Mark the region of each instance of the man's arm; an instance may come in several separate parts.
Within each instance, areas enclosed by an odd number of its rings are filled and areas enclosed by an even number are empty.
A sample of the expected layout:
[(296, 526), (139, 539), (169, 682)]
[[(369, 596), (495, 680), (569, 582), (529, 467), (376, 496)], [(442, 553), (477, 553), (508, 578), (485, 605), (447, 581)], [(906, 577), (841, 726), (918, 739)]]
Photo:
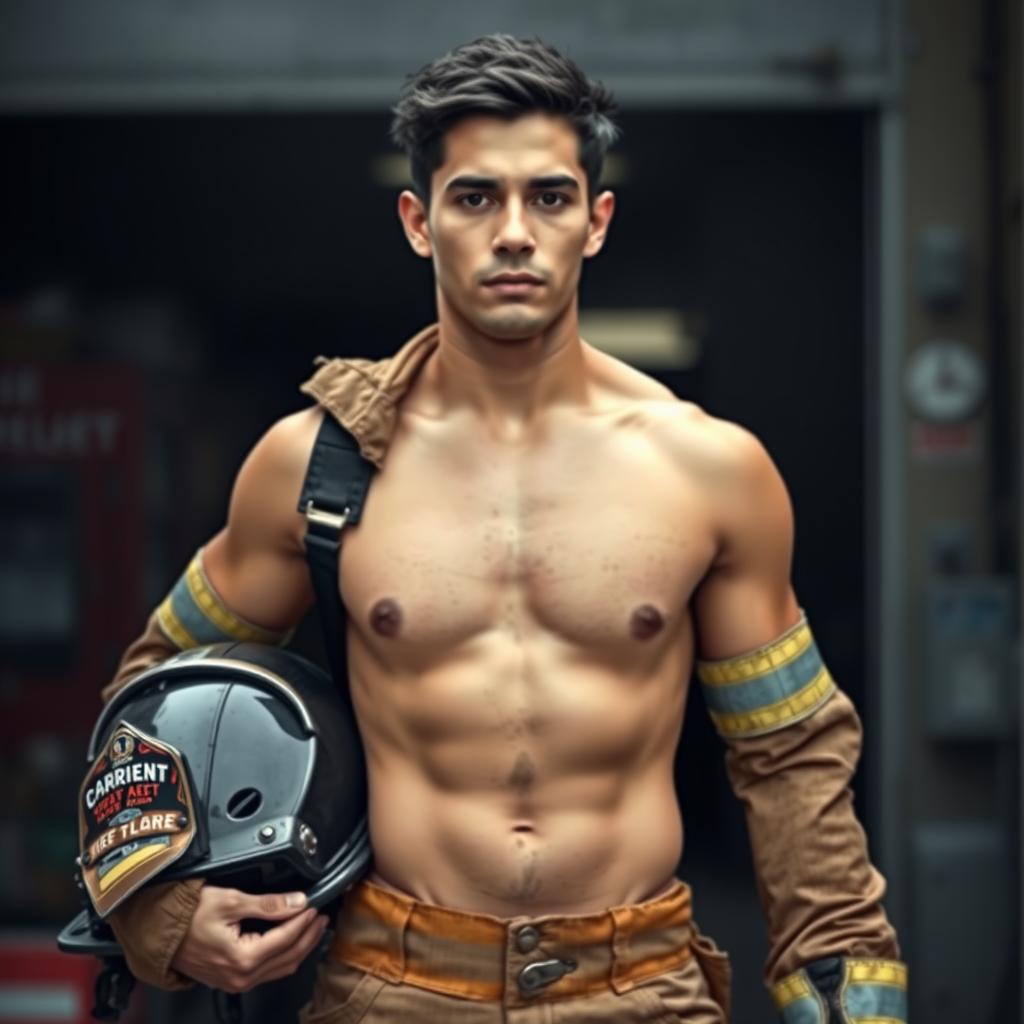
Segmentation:
[[(308, 460), (322, 416), (317, 406), (278, 420), (257, 443), (243, 463), (233, 488), (225, 527), (208, 542), (194, 558), (191, 578), (188, 568), (148, 620), (144, 633), (127, 648), (113, 679), (101, 692), (106, 703), (129, 679), (183, 649), (219, 640), (254, 639), (281, 643), (314, 601), (301, 539), (305, 523), (296, 508)], [(202, 602), (213, 596), (217, 602), (204, 610)]]
[(790, 583), (794, 535), (792, 507), (784, 484), (768, 453), (753, 435), (735, 424), (715, 420), (715, 444), (721, 465), (715, 489), (715, 516), (719, 531), (719, 554), (694, 599), (698, 651), (697, 672), (715, 727), (727, 745), (726, 768), (732, 787), (744, 805), (762, 908), (768, 921), (770, 949), (763, 976), (785, 1021), (829, 1022), (875, 1018), (906, 1020), (906, 972), (895, 933), (881, 905), (886, 882), (870, 862), (865, 834), (854, 813), (850, 782), (861, 752), (862, 726), (854, 705), (829, 674)]
[[(101, 691), (105, 703), (141, 672), (184, 649), (233, 638), (283, 644), (314, 600), (301, 540), (305, 522), (295, 508), (322, 413), (315, 407), (277, 421), (253, 448), (240, 469), (232, 491), (226, 525), (196, 555), (148, 621), (143, 634), (127, 648), (112, 681)], [(239, 943), (230, 919), (216, 911), (197, 913), (207, 904), (218, 903), (212, 889), (204, 892), (202, 878), (143, 887), (107, 917), (135, 976), (165, 990), (188, 987), (194, 978), (240, 990), (279, 974), (260, 975), (261, 967), (275, 954), (287, 970), (295, 956), (304, 957), (314, 926), (307, 928), (313, 913), (246, 943), (238, 963), (231, 962), (232, 945)], [(240, 893), (233, 896), (244, 916), (293, 917), (298, 911), (285, 907), (281, 896), (274, 905)], [(204, 974), (206, 966), (220, 972), (217, 976)]]

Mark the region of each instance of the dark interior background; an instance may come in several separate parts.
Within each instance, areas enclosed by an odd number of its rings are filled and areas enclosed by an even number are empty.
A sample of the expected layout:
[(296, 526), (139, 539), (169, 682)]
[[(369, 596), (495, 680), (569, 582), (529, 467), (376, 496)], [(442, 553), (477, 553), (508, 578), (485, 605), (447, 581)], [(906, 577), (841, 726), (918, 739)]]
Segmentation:
[[(5, 776), (21, 778), (18, 798), (1, 808), (0, 916), (7, 920), (61, 925), (77, 908), (71, 874), (74, 852), (73, 795), (104, 675), (199, 545), (221, 526), (231, 482), (244, 454), (273, 420), (306, 404), (297, 389), (318, 353), (384, 357), (434, 317), (432, 268), (410, 252), (395, 215), (396, 188), (374, 183), (370, 161), (389, 152), (384, 113), (3, 117), (0, 171), (0, 338), (5, 363), (123, 370), (140, 403), (142, 554), (126, 623), (103, 638), (100, 677), (72, 688), (11, 647), (4, 648), (0, 711), (16, 734), (0, 755)], [(786, 479), (796, 511), (795, 588), (834, 677), (863, 706), (864, 292), (863, 156), (867, 115), (860, 112), (630, 111), (617, 152), (628, 162), (609, 243), (584, 269), (581, 307), (676, 307), (701, 324), (701, 362), (687, 372), (652, 372), (680, 395), (751, 429), (764, 441)], [(696, 685), (678, 756), (678, 788), (688, 836), (680, 874), (694, 886), (696, 918), (731, 955), (741, 976), (757, 977), (766, 950), (741, 811), (723, 774), (722, 745), (711, 729)], [(48, 699), (82, 707), (77, 726), (50, 727), (23, 712), (25, 695), (43, 686)], [(735, 992), (737, 1020), (767, 1019), (767, 996), (755, 990)], [(297, 645), (314, 654), (319, 643), (314, 622), (305, 624)], [(41, 759), (52, 786), (47, 800), (36, 783)], [(272, 1019), (272, 1000), (264, 1000), (251, 1019)], [(33, 867), (27, 876), (11, 871), (27, 855)], [(172, 1012), (162, 996), (150, 1019)], [(87, 553), (78, 550), (75, 572), (86, 572)], [(117, 506), (112, 506), (108, 529), (118, 530)], [(858, 812), (868, 816), (859, 784)]]

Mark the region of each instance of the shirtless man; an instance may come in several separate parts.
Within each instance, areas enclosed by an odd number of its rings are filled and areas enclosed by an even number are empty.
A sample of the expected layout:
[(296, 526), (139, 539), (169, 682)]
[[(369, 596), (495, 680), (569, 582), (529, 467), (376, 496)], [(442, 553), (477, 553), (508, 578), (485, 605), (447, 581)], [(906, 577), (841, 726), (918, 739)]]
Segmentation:
[[(415, 187), (400, 194), (397, 212), (412, 250), (434, 264), (438, 318), (387, 360), (330, 360), (303, 388), (318, 404), (277, 422), (256, 445), (237, 477), (226, 525), (197, 555), (216, 598), (235, 615), (281, 638), (314, 602), (296, 503), (321, 417), (336, 415), (378, 466), (360, 525), (344, 531), (340, 578), (348, 622), (351, 693), (367, 756), (373, 873), (348, 894), (304, 1021), (347, 1021), (726, 1021), (730, 977), (728, 958), (692, 922), (689, 888), (674, 876), (684, 843), (672, 769), (695, 661), (747, 817), (771, 945), (764, 977), (786, 1021), (905, 1019), (906, 968), (880, 902), (885, 882), (869, 861), (848, 786), (860, 749), (860, 723), (852, 704), (827, 673), (790, 583), (794, 517), (784, 484), (760, 441), (583, 341), (578, 332), (577, 290), (582, 264), (605, 245), (616, 197), (598, 186), (602, 156), (615, 135), (610, 94), (542, 42), (492, 35), (461, 47), (412, 76), (396, 109), (393, 136), (410, 153)], [(137, 974), (167, 988), (197, 980), (234, 992), (289, 974), (316, 945), (327, 921), (278, 897), (255, 897), (195, 881), (144, 889), (111, 917)], [(156, 613), (105, 694), (176, 648)], [(254, 915), (282, 921), (262, 936), (239, 936), (238, 921)]]

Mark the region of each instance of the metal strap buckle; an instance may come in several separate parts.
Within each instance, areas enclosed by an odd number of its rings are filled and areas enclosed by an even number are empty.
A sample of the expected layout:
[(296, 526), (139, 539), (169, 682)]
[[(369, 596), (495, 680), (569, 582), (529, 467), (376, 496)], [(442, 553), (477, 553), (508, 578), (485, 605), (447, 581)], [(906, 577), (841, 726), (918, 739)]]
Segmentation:
[(339, 532), (343, 529), (347, 522), (348, 517), (351, 511), (350, 507), (346, 506), (341, 515), (315, 507), (312, 499), (308, 499), (304, 515), (305, 514), (308, 522), (315, 523), (319, 525), (326, 526)]

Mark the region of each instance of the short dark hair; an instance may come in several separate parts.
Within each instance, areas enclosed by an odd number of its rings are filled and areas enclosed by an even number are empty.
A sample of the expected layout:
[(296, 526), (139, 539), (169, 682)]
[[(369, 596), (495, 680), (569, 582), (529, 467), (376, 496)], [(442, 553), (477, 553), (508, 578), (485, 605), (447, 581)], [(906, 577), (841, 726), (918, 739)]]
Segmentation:
[(510, 119), (536, 111), (567, 117), (579, 137), (579, 160), (586, 174), (590, 202), (596, 194), (605, 153), (621, 132), (610, 116), (616, 109), (615, 97), (600, 83), (589, 79), (575, 63), (538, 38), (522, 39), (495, 32), (462, 45), (407, 76), (398, 103), (392, 108), (391, 139), (409, 155), (414, 192), (429, 207), (431, 175), (444, 161), (443, 135), (458, 119), (475, 114), (489, 114)]

